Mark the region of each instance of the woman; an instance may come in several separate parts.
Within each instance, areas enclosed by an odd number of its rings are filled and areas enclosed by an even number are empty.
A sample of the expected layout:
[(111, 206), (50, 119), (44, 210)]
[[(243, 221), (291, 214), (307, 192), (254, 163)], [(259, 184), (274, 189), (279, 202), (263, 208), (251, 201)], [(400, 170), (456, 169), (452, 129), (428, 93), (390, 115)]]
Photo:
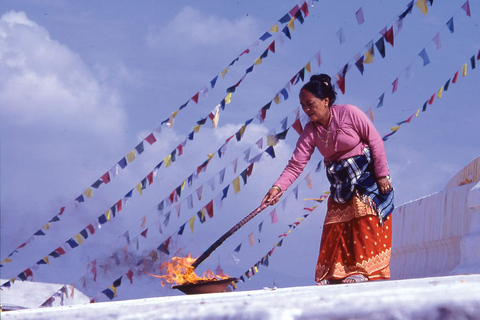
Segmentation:
[(261, 202), (273, 205), (279, 201), (277, 195), (288, 188), (299, 176), (316, 148), (323, 154), (328, 178), (331, 183), (326, 215), (321, 240), (320, 251), (315, 274), (315, 279), (318, 285), (337, 283), (349, 283), (391, 278), (389, 268), (391, 247), (392, 223), (390, 215), (394, 208), (393, 199), (393, 189), (390, 181), (384, 146), (381, 137), (366, 115), (354, 105), (334, 105), (336, 95), (331, 84), (331, 79), (327, 74), (313, 75), (309, 82), (302, 87), (299, 97), (303, 111), (308, 115), (310, 121), (306, 124), (303, 132), (299, 138), (292, 156), (282, 174)]

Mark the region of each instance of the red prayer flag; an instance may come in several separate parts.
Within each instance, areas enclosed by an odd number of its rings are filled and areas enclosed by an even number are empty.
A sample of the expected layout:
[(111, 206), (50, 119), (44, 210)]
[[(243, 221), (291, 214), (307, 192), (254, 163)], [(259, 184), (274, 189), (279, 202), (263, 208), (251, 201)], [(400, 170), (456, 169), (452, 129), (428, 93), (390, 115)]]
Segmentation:
[(199, 95), (198, 91), (191, 99), (196, 103), (198, 104)]
[(302, 8), (300, 8), (302, 12), (303, 12), (305, 17), (307, 17), (309, 14), (308, 6), (307, 2), (304, 2), (301, 7)]
[(273, 41), (269, 46), (267, 49), (271, 51), (273, 53), (275, 53), (275, 41)]
[(393, 25), (391, 28), (386, 31), (383, 35), (386, 41), (393, 47), (394, 45), (394, 40)]
[(466, 13), (467, 16), (471, 17), (471, 13), (470, 8), (469, 1), (467, 0), (463, 6), (462, 7), (462, 8)]
[(31, 277), (33, 277), (33, 274), (30, 268), (29, 268), (24, 271), (22, 272), (24, 273), (26, 278)]
[(392, 94), (396, 92), (398, 87), (398, 78), (396, 79), (395, 80), (392, 85), (393, 86), (392, 90)]
[(108, 171), (103, 175), (102, 175), (100, 179), (106, 184), (108, 184), (110, 181), (110, 176)]
[(457, 81), (458, 76), (459, 72), (457, 71), (454, 76), (453, 81), (452, 79), (452, 83), (456, 83)]
[(338, 85), (340, 90), (341, 90), (342, 94), (345, 94), (345, 76), (343, 75), (341, 75), (337, 82)]
[(122, 201), (121, 199), (116, 203), (117, 211), (118, 212), (122, 211)]
[(93, 225), (91, 224), (90, 223), (87, 227), (87, 228), (92, 235), (95, 233), (95, 229)]
[(357, 10), (356, 15), (357, 23), (360, 25), (364, 23), (364, 18), (363, 9), (361, 6), (360, 9)]
[(209, 217), (212, 218), (213, 218), (213, 200), (211, 200), (205, 207), (207, 211)]
[(56, 252), (60, 255), (62, 255), (66, 253), (64, 249), (62, 247), (58, 247), (55, 251)]
[(301, 123), (299, 119), (296, 119), (294, 123), (293, 122), (292, 126), (299, 135), (303, 132), (303, 129)]
[(428, 103), (431, 105), (432, 104), (434, 100), (435, 94), (433, 94), (430, 99)]
[(150, 133), (144, 140), (148, 142), (151, 145), (156, 142), (156, 139), (154, 135), (152, 134), (154, 133)]
[(126, 273), (126, 275), (130, 282), (130, 284), (133, 284), (133, 272), (134, 271), (130, 270)]
[(179, 156), (183, 154), (183, 147), (181, 144), (177, 146), (178, 152), (178, 154)]
[(141, 233), (142, 236), (146, 238), (147, 238), (147, 236), (148, 228), (146, 229), (142, 232)]
[(149, 183), (150, 186), (153, 182), (153, 172), (151, 172), (147, 175), (147, 179)]
[(247, 175), (248, 177), (252, 174), (253, 170), (254, 163), (252, 163), (248, 166), (247, 171)]

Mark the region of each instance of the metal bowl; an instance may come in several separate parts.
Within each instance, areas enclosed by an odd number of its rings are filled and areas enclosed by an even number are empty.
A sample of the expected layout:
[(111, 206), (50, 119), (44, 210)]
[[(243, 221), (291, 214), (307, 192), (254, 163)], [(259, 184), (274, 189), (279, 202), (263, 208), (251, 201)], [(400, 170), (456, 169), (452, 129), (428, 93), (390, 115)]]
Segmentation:
[(225, 292), (229, 284), (238, 280), (235, 278), (227, 278), (229, 279), (217, 280), (213, 279), (211, 280), (207, 280), (196, 283), (188, 283), (181, 285), (173, 286), (172, 289), (177, 289), (181, 291), (186, 294), (195, 294), (216, 293)]

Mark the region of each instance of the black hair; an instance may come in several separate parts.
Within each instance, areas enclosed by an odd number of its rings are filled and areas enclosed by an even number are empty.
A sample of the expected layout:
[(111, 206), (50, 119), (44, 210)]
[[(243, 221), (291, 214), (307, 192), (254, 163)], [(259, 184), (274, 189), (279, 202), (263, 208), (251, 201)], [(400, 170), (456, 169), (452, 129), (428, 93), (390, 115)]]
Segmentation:
[(336, 99), (336, 93), (333, 89), (331, 82), (331, 77), (326, 74), (315, 75), (311, 76), (310, 81), (303, 86), (301, 90), (305, 90), (311, 93), (318, 98), (323, 100), (328, 97), (329, 99), (329, 106), (333, 105)]

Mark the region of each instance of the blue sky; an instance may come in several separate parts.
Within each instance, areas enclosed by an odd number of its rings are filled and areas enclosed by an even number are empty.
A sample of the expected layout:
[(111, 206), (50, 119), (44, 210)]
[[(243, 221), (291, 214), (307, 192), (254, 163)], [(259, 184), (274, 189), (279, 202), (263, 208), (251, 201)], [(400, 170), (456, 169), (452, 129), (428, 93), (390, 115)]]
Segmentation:
[[(226, 89), (235, 85), (275, 38), (276, 49), (247, 75), (220, 116), (217, 129), (207, 122), (170, 168), (162, 167), (154, 183), (140, 196), (134, 197), (124, 212), (81, 246), (35, 272), (34, 280), (81, 284), (85, 275), (92, 276), (86, 267), (91, 261), (121, 254), (121, 235), (128, 231), (141, 242), (132, 259), (147, 255), (222, 189), (218, 184), (212, 189), (208, 183), (227, 167), (226, 183), (239, 175), (231, 172), (232, 162), (238, 158), (238, 168), (246, 168), (243, 153), (273, 129), (279, 134), (282, 120), (295, 114), (299, 85), (291, 87), (288, 99), (272, 105), (263, 124), (256, 117), (260, 109), (277, 95), (297, 72), (311, 60), (313, 73), (323, 72), (333, 76), (348, 63), (345, 94), (338, 93), (338, 103), (356, 104), (363, 110), (373, 109), (376, 125), (381, 135), (387, 134), (397, 122), (408, 119), (467, 62), (468, 70), (423, 112), (401, 127), (385, 144), (398, 205), (441, 190), (458, 171), (479, 155), (478, 69), (472, 70), (469, 59), (480, 50), (479, 4), (470, 0), (471, 18), (461, 8), (465, 1), (434, 2), (424, 16), (416, 6), (405, 18), (401, 30), (395, 20), (411, 1), (316, 1), (303, 25), (296, 21), (290, 40), (277, 34), (256, 46), (252, 45), (287, 12), (301, 2), (287, 1), (187, 2), (126, 1), (76, 2), (57, 0), (31, 2), (6, 0), (0, 3), (0, 18), (1, 191), (1, 253), (2, 259), (32, 235), (113, 166), (182, 105), (203, 89), (248, 47), (251, 52), (240, 57), (206, 94), (200, 93), (198, 105), (192, 101), (178, 113), (171, 130), (163, 126), (156, 142), (108, 184), (96, 190), (92, 199), (68, 211), (49, 231), (45, 238), (37, 239), (13, 257), (14, 261), (3, 267), (2, 278), (13, 277), (65, 242), (119, 200), (185, 139), (199, 120), (207, 116), (225, 97)], [(279, 223), (271, 224), (269, 212), (264, 212), (230, 239), (204, 265), (214, 269), (219, 262), (227, 273), (238, 276), (268, 252), (291, 223), (304, 214), (303, 207), (311, 207), (316, 204), (302, 199), (317, 196), (329, 188), (323, 172), (312, 174), (313, 190), (300, 181), (298, 202), (289, 195), (278, 213)], [(290, 157), (298, 135), (292, 130), (275, 147), (276, 159), (264, 155), (241, 192), (229, 196), (206, 224), (196, 223), (194, 231), (175, 238), (172, 248), (198, 255), (222, 234), (257, 206)], [(317, 210), (289, 234), (284, 243), (271, 257), (270, 265), (238, 289), (312, 284), (325, 205), (321, 203)], [(204, 196), (189, 212), (183, 205), (180, 219), (174, 213), (167, 227), (163, 224), (162, 234), (149, 230), (147, 238), (139, 237), (143, 216), (154, 225), (166, 218), (156, 212), (156, 205), (164, 199), (248, 120), (253, 118), (241, 141), (230, 143), (223, 159), (215, 157), (194, 185), (193, 190), (205, 185)], [(395, 29), (394, 46), (386, 44), (386, 55), (383, 59), (375, 48), (374, 63), (366, 65), (363, 76), (352, 63), (364, 53), (370, 42), (378, 40), (382, 29), (391, 27)], [(94, 284), (89, 282), (84, 289), (91, 297), (123, 274), (131, 261), (109, 262), (101, 266), (105, 271)], [(129, 293), (119, 291), (119, 298), (176, 294), (170, 289), (151, 289), (159, 284), (146, 276), (139, 276)], [(248, 235), (262, 222), (270, 226), (255, 236), (255, 245), (248, 244)], [(359, 26), (354, 14), (362, 7), (366, 21)], [(431, 62), (424, 67), (419, 54), (424, 48)], [(308, 170), (312, 170), (321, 159), (317, 151)], [(455, 29), (452, 34), (445, 23), (453, 16)], [(433, 38), (439, 34), (442, 47), (438, 51)], [(378, 98), (385, 93), (384, 106), (377, 109)], [(320, 67), (313, 62), (318, 51), (322, 61)], [(398, 77), (398, 90), (392, 94), (392, 84)], [(345, 42), (339, 43), (338, 31), (343, 30)], [(244, 243), (239, 254), (233, 251), (240, 243)]]

